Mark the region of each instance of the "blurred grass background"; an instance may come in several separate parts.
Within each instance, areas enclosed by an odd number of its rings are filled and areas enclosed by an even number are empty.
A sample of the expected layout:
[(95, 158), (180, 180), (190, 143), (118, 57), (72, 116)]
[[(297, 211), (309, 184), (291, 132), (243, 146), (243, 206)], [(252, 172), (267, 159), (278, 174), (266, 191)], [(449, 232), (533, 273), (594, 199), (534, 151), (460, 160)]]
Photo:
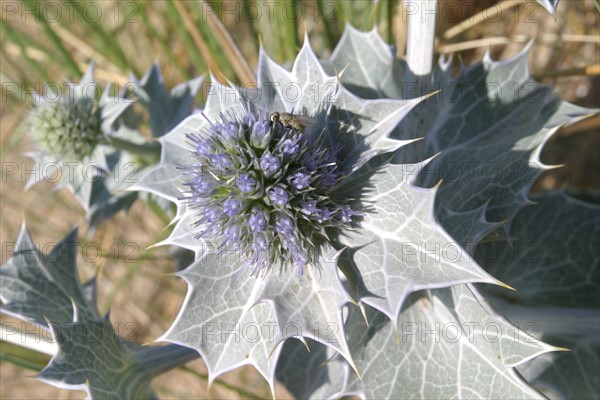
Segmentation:
[[(96, 79), (101, 83), (128, 83), (130, 71), (140, 78), (156, 59), (160, 65), (168, 88), (210, 70), (218, 80), (250, 85), (254, 80), (260, 42), (274, 60), (289, 67), (303, 42), (306, 32), (318, 56), (328, 57), (340, 37), (347, 22), (362, 30), (377, 29), (388, 43), (397, 45), (397, 55), (403, 57), (406, 46), (406, 6), (401, 1), (277, 0), (266, 2), (244, 1), (87, 1), (71, 2), (17, 1), (1, 0), (0, 71), (2, 98), (0, 114), (0, 136), (2, 164), (0, 240), (2, 244), (2, 263), (10, 257), (10, 244), (16, 240), (22, 221), (26, 221), (35, 241), (46, 250), (78, 224), (83, 247), (93, 242), (88, 257), (80, 257), (80, 273), (84, 281), (98, 273), (100, 309), (105, 312), (110, 306), (113, 323), (135, 322), (134, 339), (149, 343), (166, 331), (176, 315), (187, 291), (184, 282), (167, 274), (176, 268), (167, 248), (145, 249), (165, 236), (165, 220), (150, 211), (148, 205), (138, 200), (126, 216), (122, 213), (98, 229), (92, 238), (86, 236), (82, 210), (67, 190), (53, 191), (51, 183), (41, 183), (24, 192), (25, 181), (18, 175), (5, 175), (4, 164), (13, 163), (30, 169), (34, 162), (24, 156), (29, 147), (22, 123), (32, 105), (31, 91), (42, 87), (45, 82), (78, 81), (90, 58), (96, 62)], [(530, 65), (533, 77), (555, 86), (564, 99), (588, 107), (600, 108), (600, 27), (598, 3), (580, 0), (561, 0), (555, 18), (533, 1), (441, 0), (436, 47), (438, 54), (455, 54), (454, 60), (468, 65), (480, 60), (487, 49), (495, 59), (507, 59), (533, 40)], [(547, 163), (566, 166), (548, 173), (539, 180), (534, 190), (546, 190), (566, 186), (597, 202), (600, 188), (600, 117), (595, 117), (560, 131), (545, 148), (541, 158)], [(270, 398), (268, 386), (254, 369), (247, 367), (224, 375), (208, 390), (205, 368), (201, 360), (156, 379), (154, 386), (162, 398)], [(56, 389), (30, 378), (36, 372), (15, 366), (14, 362), (34, 368), (41, 360), (27, 361), (2, 344), (0, 371), (0, 399), (83, 398), (84, 394)], [(196, 102), (201, 105), (207, 93), (205, 86)], [(283, 388), (277, 387), (278, 397), (289, 397)], [(2, 315), (3, 322), (14, 321)], [(19, 87), (13, 94), (14, 83)]]

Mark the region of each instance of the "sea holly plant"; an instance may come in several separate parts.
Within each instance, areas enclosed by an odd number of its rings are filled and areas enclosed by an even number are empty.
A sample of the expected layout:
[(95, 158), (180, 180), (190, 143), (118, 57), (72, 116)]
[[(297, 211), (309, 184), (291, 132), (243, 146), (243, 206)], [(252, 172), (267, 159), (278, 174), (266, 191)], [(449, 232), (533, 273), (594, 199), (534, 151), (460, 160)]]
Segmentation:
[(46, 93), (36, 95), (34, 107), (27, 120), (27, 131), (35, 149), (29, 156), (35, 160), (34, 172), (26, 186), (30, 187), (43, 180), (57, 183), (57, 189), (65, 187), (71, 190), (83, 208), (89, 221), (91, 232), (102, 221), (108, 219), (119, 211), (128, 209), (138, 196), (136, 192), (126, 191), (145, 171), (147, 167), (158, 160), (160, 149), (159, 144), (145, 138), (139, 130), (139, 118), (129, 106), (137, 99), (149, 113), (152, 136), (158, 137), (164, 134), (192, 112), (192, 101), (199, 89), (202, 77), (180, 84), (169, 93), (164, 84), (160, 68), (155, 64), (140, 81), (132, 75), (132, 84), (125, 86), (118, 96), (111, 96), (112, 85), (107, 85), (99, 98), (100, 85), (93, 80), (94, 66), (91, 62), (87, 71), (78, 83), (70, 83), (66, 92), (53, 93), (53, 85), (46, 85)]
[(35, 95), (35, 104), (27, 121), (27, 130), (35, 150), (29, 154), (36, 162), (34, 169), (37, 173), (31, 174), (27, 188), (43, 180), (57, 181), (57, 188), (66, 187), (70, 189), (89, 216), (98, 205), (98, 199), (102, 198), (106, 189), (100, 177), (105, 176), (118, 161), (118, 156), (109, 145), (109, 136), (115, 122), (130, 104), (122, 98), (110, 96), (110, 86), (97, 98), (99, 86), (93, 79), (94, 68), (92, 62), (78, 84), (71, 84), (67, 92), (53, 90), (51, 85), (46, 85), (46, 93)]
[[(342, 327), (342, 307), (351, 300), (340, 279), (336, 265), (340, 250), (335, 247), (336, 239), (344, 229), (351, 229), (363, 216), (359, 197), (364, 187), (361, 183), (353, 190), (352, 177), (375, 156), (397, 149), (404, 142), (387, 139), (387, 135), (420, 99), (409, 101), (392, 100), (364, 101), (348, 93), (334, 77), (326, 76), (307, 41), (290, 72), (279, 67), (262, 52), (259, 64), (258, 89), (236, 89), (219, 85), (208, 98), (203, 114), (191, 116), (161, 140), (163, 150), (160, 166), (141, 180), (137, 187), (176, 201), (179, 207), (179, 218), (172, 234), (164, 243), (181, 245), (197, 253), (197, 262), (181, 274), (189, 285), (189, 292), (179, 317), (163, 339), (198, 349), (213, 376), (244, 364), (253, 364), (273, 386), (277, 357), (274, 353), (282, 341), (292, 336), (305, 336), (326, 343), (352, 362)], [(257, 344), (231, 336), (221, 346), (207, 345), (207, 335), (220, 341), (225, 328), (250, 325), (274, 327), (272, 335), (260, 335)], [(285, 114), (300, 109), (306, 125), (298, 126), (285, 122)], [(294, 85), (304, 94), (297, 102), (292, 102), (281, 89)], [(316, 99), (304, 95), (311, 89), (325, 97)], [(475, 272), (466, 279), (484, 280), (488, 277), (482, 272), (478, 277)], [(212, 315), (219, 315), (219, 323), (210, 320)], [(222, 253), (233, 253), (224, 259)]]
[[(204, 359), (212, 379), (219, 374), (244, 364), (254, 365), (272, 386), (283, 341), (290, 338), (311, 339), (340, 355), (350, 371), (339, 383), (362, 375), (360, 354), (353, 354), (348, 327), (349, 316), (361, 315), (369, 323), (372, 318), (387, 318), (392, 336), (400, 334), (401, 310), (407, 297), (418, 290), (443, 288), (475, 282), (500, 283), (482, 270), (435, 221), (434, 206), (437, 189), (420, 189), (412, 183), (432, 160), (414, 164), (391, 164), (394, 154), (412, 141), (391, 138), (397, 127), (424, 99), (364, 99), (353, 95), (335, 75), (327, 75), (306, 41), (290, 72), (275, 64), (263, 51), (259, 60), (257, 89), (244, 89), (216, 84), (202, 114), (189, 117), (161, 140), (163, 150), (159, 166), (142, 179), (137, 187), (177, 202), (179, 213), (171, 236), (164, 243), (180, 245), (196, 252), (196, 262), (180, 274), (188, 284), (188, 294), (178, 318), (162, 339), (197, 349)], [(539, 343), (534, 348), (510, 346), (494, 370), (512, 389), (508, 391), (502, 384), (486, 393), (492, 397), (501, 393), (530, 397), (536, 393), (519, 379), (509, 368), (551, 348)], [(259, 330), (253, 341), (244, 340), (243, 330), (249, 326)], [(452, 260), (432, 253), (438, 246), (454, 252)], [(302, 90), (299, 99), (290, 99), (285, 90), (292, 85)], [(471, 296), (473, 304), (482, 302), (470, 289), (463, 289), (459, 296)], [(455, 365), (458, 374), (471, 362)], [(400, 395), (401, 383), (388, 396)], [(306, 95), (326, 92), (326, 99)], [(338, 387), (338, 395), (353, 394)], [(479, 382), (475, 379), (470, 390), (474, 391)], [(288, 113), (300, 114), (290, 120)], [(453, 384), (451, 393), (460, 393)]]
[[(177, 204), (170, 235), (163, 243), (194, 251), (195, 261), (179, 274), (189, 287), (178, 317), (159, 341), (172, 343), (161, 347), (141, 347), (115, 335), (106, 316), (99, 316), (93, 301), (93, 284), (79, 285), (72, 260), (40, 255), (37, 262), (23, 262), (20, 250), (0, 269), (2, 310), (48, 328), (60, 349), (40, 378), (62, 387), (85, 388), (91, 397), (153, 397), (149, 384), (155, 375), (201, 355), (208, 369), (210, 382), (241, 365), (253, 365), (273, 389), (278, 380), (297, 398), (400, 398), (411, 397), (542, 398), (543, 385), (531, 386), (519, 372), (536, 384), (554, 372), (537, 364), (535, 359), (560, 350), (502, 317), (481, 293), (481, 286), (490, 297), (510, 292), (497, 278), (516, 284), (502, 274), (503, 258), (491, 263), (472, 256), (492, 231), (508, 241), (528, 229), (518, 224), (520, 215), (532, 207), (528, 192), (534, 179), (546, 168), (538, 159), (543, 144), (559, 127), (591, 113), (560, 100), (550, 89), (531, 81), (526, 66), (527, 50), (505, 63), (488, 59), (451, 76), (449, 62), (443, 61), (417, 88), (404, 85), (406, 68), (375, 32), (363, 33), (349, 27), (329, 60), (318, 60), (307, 39), (289, 71), (260, 51), (256, 89), (212, 82), (204, 110), (184, 118), (178, 107), (188, 108), (198, 87), (196, 79), (168, 94), (156, 66), (139, 82), (141, 102), (151, 111), (150, 126), (161, 147), (160, 158), (130, 190), (145, 191)], [(503, 171), (519, 171), (493, 180), (481, 174), (491, 161)], [(83, 323), (101, 333), (104, 340), (88, 345), (80, 328)], [(473, 173), (452, 178), (448, 171), (458, 166)], [(22, 233), (19, 246), (31, 250), (29, 235)], [(485, 90), (459, 91), (468, 86)], [(593, 342), (583, 352), (597, 348)], [(57, 315), (52, 303), (63, 311)]]

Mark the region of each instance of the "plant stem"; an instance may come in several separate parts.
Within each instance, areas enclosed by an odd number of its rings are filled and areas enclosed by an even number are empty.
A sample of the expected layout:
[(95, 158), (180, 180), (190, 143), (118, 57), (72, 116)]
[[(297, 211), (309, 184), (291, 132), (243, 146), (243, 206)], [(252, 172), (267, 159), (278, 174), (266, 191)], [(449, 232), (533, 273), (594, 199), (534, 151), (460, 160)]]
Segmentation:
[(126, 151), (136, 155), (142, 156), (156, 160), (160, 159), (161, 146), (159, 142), (148, 142), (141, 144), (139, 144), (129, 141), (113, 136), (112, 135), (106, 143), (108, 145), (110, 145), (118, 149)]
[(175, 344), (171, 344), (163, 346), (146, 346), (136, 353), (135, 357), (137, 362), (147, 371), (153, 374), (158, 375), (171, 370), (196, 359), (200, 358), (199, 353), (193, 349)]

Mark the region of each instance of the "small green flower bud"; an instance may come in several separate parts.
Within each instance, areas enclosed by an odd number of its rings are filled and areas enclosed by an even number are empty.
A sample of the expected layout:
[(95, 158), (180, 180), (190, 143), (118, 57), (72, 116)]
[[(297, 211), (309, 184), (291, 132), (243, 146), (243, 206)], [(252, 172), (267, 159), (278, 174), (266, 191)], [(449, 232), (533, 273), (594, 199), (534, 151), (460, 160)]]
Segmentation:
[(68, 161), (76, 161), (84, 159), (92, 154), (103, 136), (101, 128), (101, 119), (92, 99), (82, 97), (70, 102), (43, 103), (37, 106), (30, 115), (28, 121), (30, 136), (40, 150), (44, 151), (61, 160)]

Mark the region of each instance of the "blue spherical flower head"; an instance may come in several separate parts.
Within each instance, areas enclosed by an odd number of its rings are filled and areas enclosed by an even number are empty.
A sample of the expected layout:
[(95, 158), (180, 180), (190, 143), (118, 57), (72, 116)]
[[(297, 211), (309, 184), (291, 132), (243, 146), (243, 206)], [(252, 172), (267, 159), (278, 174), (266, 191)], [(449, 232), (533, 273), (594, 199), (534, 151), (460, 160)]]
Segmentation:
[(314, 261), (320, 244), (328, 242), (331, 231), (347, 228), (360, 213), (351, 207), (352, 198), (341, 198), (334, 194), (334, 189), (345, 177), (340, 166), (343, 162), (339, 149), (327, 148), (317, 130), (296, 129), (271, 120), (269, 113), (250, 113), (237, 117), (221, 115), (220, 119), (203, 132), (186, 135), (190, 141), (193, 164), (186, 167), (188, 193), (184, 198), (190, 207), (198, 209), (196, 225), (198, 229), (197, 238), (209, 239), (219, 243), (223, 249), (240, 251), (247, 263), (257, 270), (262, 270), (278, 259), (302, 267)]

